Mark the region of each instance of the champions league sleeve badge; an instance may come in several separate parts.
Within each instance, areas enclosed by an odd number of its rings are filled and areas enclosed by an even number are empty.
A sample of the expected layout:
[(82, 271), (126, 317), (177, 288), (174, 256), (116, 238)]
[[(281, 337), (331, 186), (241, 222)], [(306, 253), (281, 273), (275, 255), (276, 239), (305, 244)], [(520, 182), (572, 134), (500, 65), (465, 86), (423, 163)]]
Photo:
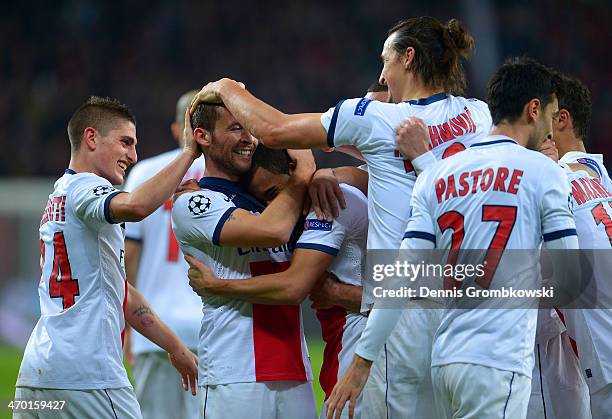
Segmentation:
[(93, 190), (94, 195), (99, 197), (100, 196), (106, 195), (115, 190), (113, 187), (106, 185), (98, 185), (100, 186), (96, 186)]
[(200, 194), (189, 197), (188, 206), (189, 211), (193, 216), (197, 217), (201, 216), (210, 208), (211, 204), (211, 200), (207, 197), (203, 195)]

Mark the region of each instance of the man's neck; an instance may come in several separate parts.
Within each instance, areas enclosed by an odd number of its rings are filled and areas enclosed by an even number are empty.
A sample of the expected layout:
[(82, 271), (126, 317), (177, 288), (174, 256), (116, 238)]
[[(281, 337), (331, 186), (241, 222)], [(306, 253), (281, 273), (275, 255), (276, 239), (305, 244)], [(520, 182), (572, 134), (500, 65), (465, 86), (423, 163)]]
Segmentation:
[(557, 141), (557, 146), (560, 158), (569, 152), (580, 152), (587, 153), (586, 149), (582, 140), (575, 137), (573, 137), (566, 141)]
[(79, 156), (72, 154), (68, 167), (70, 169), (77, 173), (81, 173), (84, 172), (97, 174), (94, 168), (86, 160)]
[(213, 165), (215, 164), (210, 161), (206, 161), (204, 176), (207, 177), (214, 177), (228, 180), (234, 182), (239, 181), (240, 177), (237, 175), (233, 175), (229, 174), (225, 171), (217, 168)]
[(401, 102), (402, 101), (416, 100), (429, 97), (435, 94), (443, 92), (445, 90), (441, 87), (433, 87), (427, 86), (423, 83), (417, 78), (413, 78), (406, 84), (402, 94)]
[(522, 146), (526, 148), (529, 140), (529, 127), (520, 123), (512, 124), (504, 122), (500, 122), (499, 124), (494, 126), (491, 131), (489, 135), (500, 135), (508, 137), (518, 142)]

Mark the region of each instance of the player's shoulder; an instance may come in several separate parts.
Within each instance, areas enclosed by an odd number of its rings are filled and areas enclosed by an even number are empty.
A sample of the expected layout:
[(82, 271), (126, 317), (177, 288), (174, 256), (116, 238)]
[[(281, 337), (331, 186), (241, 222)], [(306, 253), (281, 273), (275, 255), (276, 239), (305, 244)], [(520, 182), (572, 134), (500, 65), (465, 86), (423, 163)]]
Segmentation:
[(213, 207), (225, 206), (230, 207), (235, 206), (228, 196), (223, 193), (204, 188), (197, 191), (194, 191), (181, 194), (175, 201), (173, 205), (173, 215), (187, 215), (193, 218), (201, 218), (207, 215)]
[(537, 165), (542, 165), (542, 168), (546, 170), (562, 171), (557, 162), (556, 162), (549, 157), (538, 151), (525, 148), (521, 146), (520, 158), (528, 159), (527, 163), (531, 163)]
[(68, 188), (68, 193), (81, 194), (84, 192), (91, 191), (94, 196), (98, 196), (105, 195), (116, 190), (109, 180), (93, 173), (85, 172), (78, 173), (74, 173), (66, 176), (66, 181)]
[(355, 220), (363, 218), (367, 219), (368, 203), (366, 195), (359, 189), (350, 185), (342, 183), (340, 184), (340, 188), (345, 198), (346, 208), (340, 210), (339, 219), (349, 224), (353, 223)]
[(365, 205), (367, 208), (367, 198), (365, 194), (359, 189), (351, 185), (345, 183), (341, 183), (340, 188), (344, 195), (345, 199), (347, 203), (347, 209), (350, 208), (349, 201), (354, 205), (360, 206), (361, 205)]
[(468, 104), (473, 107), (478, 108), (485, 110), (489, 113), (489, 108), (487, 103), (484, 101), (480, 99), (476, 98), (466, 98), (459, 96), (453, 96), (454, 99), (460, 99)]
[(340, 109), (344, 115), (350, 115), (356, 117), (363, 117), (365, 119), (373, 115), (377, 117), (388, 114), (389, 110), (398, 107), (398, 104), (382, 102), (364, 97), (359, 98), (353, 98), (340, 101), (336, 107), (340, 107)]
[(593, 154), (582, 152), (573, 151), (567, 153), (559, 159), (560, 163), (570, 164), (574, 163), (577, 164), (581, 164), (588, 167), (598, 174), (599, 178), (607, 175), (607, 170), (604, 164), (603, 158), (603, 154)]

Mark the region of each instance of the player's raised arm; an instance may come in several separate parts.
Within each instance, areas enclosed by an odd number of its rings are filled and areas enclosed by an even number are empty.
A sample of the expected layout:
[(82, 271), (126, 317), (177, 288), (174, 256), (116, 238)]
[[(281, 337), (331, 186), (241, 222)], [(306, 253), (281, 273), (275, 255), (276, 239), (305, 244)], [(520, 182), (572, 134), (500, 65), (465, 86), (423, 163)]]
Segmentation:
[(206, 85), (195, 97), (191, 107), (192, 111), (200, 103), (223, 103), (227, 108), (243, 126), (269, 148), (283, 148), (302, 149), (327, 147), (327, 134), (320, 120), (321, 113), (286, 114), (258, 99), (246, 90), (243, 84), (230, 79), (225, 78)]
[(136, 221), (142, 220), (169, 199), (179, 185), (183, 177), (195, 159), (199, 157), (201, 153), (198, 145), (194, 139), (188, 111), (185, 116), (185, 128), (184, 132), (185, 142), (182, 153), (157, 174), (131, 192), (118, 194), (110, 200), (109, 211), (110, 217), (113, 222)]
[(310, 151), (291, 151), (292, 155), (297, 161), (297, 165), (288, 183), (259, 216), (242, 209), (237, 209), (227, 218), (221, 230), (219, 243), (223, 246), (234, 247), (244, 247), (248, 246), (261, 247), (276, 247), (287, 242), (296, 223), (302, 208), (306, 190), (309, 181), (315, 169), (314, 160)]

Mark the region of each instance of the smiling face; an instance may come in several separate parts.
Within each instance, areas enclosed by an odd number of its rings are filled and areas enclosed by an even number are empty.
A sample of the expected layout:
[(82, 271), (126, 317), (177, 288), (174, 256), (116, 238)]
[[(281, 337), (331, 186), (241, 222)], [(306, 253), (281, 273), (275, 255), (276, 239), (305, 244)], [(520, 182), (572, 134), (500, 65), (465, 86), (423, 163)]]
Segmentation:
[(214, 130), (210, 136), (209, 145), (204, 147), (206, 159), (214, 164), (216, 168), (232, 178), (236, 178), (250, 169), (251, 165), (252, 156), (257, 146), (258, 142), (249, 132), (245, 130), (237, 120), (223, 107), (217, 107), (218, 117), (216, 121)]
[(96, 144), (92, 161), (94, 168), (96, 174), (108, 180), (114, 185), (118, 185), (122, 184), (126, 173), (126, 169), (137, 161), (137, 155), (135, 146), (137, 142), (135, 125), (131, 122), (123, 119), (117, 119), (117, 121), (111, 129), (103, 136), (100, 131), (95, 131), (96, 139)]

